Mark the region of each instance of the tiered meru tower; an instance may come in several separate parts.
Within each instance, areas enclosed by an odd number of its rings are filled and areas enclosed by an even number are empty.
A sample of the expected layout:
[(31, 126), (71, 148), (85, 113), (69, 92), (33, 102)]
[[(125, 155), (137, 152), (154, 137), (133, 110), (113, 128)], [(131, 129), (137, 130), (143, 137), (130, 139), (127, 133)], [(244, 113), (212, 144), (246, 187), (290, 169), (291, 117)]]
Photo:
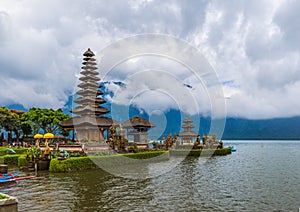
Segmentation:
[(183, 127), (182, 125), (183, 130), (180, 134), (179, 132), (179, 136), (182, 140), (182, 141), (186, 142), (190, 142), (194, 140), (194, 139), (199, 135), (191, 130), (195, 127), (192, 124), (192, 120), (190, 118), (186, 117), (183, 121)]
[(72, 109), (71, 112), (77, 116), (62, 122), (60, 124), (63, 128), (76, 130), (77, 134), (77, 138), (80, 142), (91, 141), (97, 142), (104, 141), (104, 131), (109, 129), (109, 127), (113, 125), (113, 120), (109, 118), (103, 116), (111, 111), (100, 105), (105, 103), (105, 100), (100, 96), (104, 93), (100, 90), (101, 86), (99, 82), (100, 78), (96, 75), (98, 75), (96, 59), (94, 58), (95, 54), (89, 49), (83, 54), (83, 65), (81, 73), (80, 82), (78, 86), (79, 90), (75, 93), (79, 96), (73, 101), (79, 105)]

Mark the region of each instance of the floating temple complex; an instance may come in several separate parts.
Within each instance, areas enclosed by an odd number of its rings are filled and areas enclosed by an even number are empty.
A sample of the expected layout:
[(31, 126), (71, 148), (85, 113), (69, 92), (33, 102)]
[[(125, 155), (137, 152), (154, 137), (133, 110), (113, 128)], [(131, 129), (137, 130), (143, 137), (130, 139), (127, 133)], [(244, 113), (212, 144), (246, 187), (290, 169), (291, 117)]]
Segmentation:
[[(128, 138), (136, 143), (148, 143), (148, 129), (155, 127), (155, 124), (141, 117), (136, 116), (122, 123), (104, 116), (110, 112), (110, 110), (101, 105), (107, 102), (102, 97), (103, 93), (101, 90), (100, 78), (98, 76), (97, 65), (94, 53), (89, 49), (82, 55), (84, 56), (81, 69), (80, 83), (78, 85), (77, 98), (73, 101), (78, 105), (71, 110), (71, 111), (75, 116), (67, 120), (61, 122), (60, 125), (67, 130), (72, 130), (77, 132), (77, 140), (82, 143), (90, 141), (102, 144), (109, 139), (111, 132), (111, 127), (120, 127), (119, 133), (123, 135), (125, 129), (127, 137)], [(193, 142), (199, 135), (195, 132), (191, 131), (194, 127), (190, 118), (186, 117), (183, 121), (183, 131), (179, 133), (178, 137), (183, 142)]]
[[(81, 73), (80, 82), (78, 85), (79, 90), (75, 93), (79, 96), (73, 101), (79, 105), (72, 109), (71, 111), (75, 116), (67, 120), (61, 122), (60, 125), (67, 130), (76, 130), (77, 134), (77, 141), (82, 142), (92, 141), (95, 142), (103, 142), (107, 139), (103, 135), (109, 135), (109, 130), (111, 126), (121, 126), (119, 122), (104, 116), (111, 111), (102, 106), (106, 101), (102, 98), (103, 92), (100, 90), (101, 86), (99, 82), (100, 80), (96, 62), (95, 55), (89, 48), (83, 55), (83, 65)], [(133, 136), (135, 142), (146, 142), (148, 139), (148, 134), (147, 132), (149, 128), (155, 127), (154, 123), (137, 116), (123, 123), (123, 127), (127, 130), (127, 135)]]

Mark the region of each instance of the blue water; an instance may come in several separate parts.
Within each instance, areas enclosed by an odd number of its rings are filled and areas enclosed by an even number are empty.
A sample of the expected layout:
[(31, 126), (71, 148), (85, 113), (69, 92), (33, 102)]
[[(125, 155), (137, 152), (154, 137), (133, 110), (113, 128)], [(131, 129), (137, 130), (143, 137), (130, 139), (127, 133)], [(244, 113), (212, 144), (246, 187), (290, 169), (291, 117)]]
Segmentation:
[[(300, 141), (224, 141), (225, 145), (234, 145), (237, 151), (228, 156), (205, 158), (187, 158), (170, 171), (155, 178), (137, 180), (117, 177), (100, 170), (71, 173), (56, 174), (42, 173), (36, 178), (0, 188), (1, 192), (16, 196), (19, 200), (19, 211), (145, 211), (295, 211), (299, 211), (300, 203)], [(145, 164), (145, 170), (155, 169), (159, 170), (164, 168), (165, 162), (153, 164)], [(179, 161), (183, 158), (171, 158), (170, 163)]]

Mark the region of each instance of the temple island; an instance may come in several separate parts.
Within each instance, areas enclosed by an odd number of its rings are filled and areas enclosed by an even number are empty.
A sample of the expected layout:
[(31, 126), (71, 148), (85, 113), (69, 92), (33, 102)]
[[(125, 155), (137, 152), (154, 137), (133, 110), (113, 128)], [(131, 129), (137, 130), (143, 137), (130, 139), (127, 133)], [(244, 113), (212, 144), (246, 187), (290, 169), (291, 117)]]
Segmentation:
[[(103, 106), (102, 105), (106, 102), (102, 97), (103, 93), (101, 90), (100, 78), (98, 76), (97, 65), (94, 53), (89, 48), (83, 55), (82, 69), (81, 73), (80, 82), (78, 85), (77, 98), (73, 101), (78, 105), (71, 110), (71, 111), (75, 116), (60, 123), (63, 128), (77, 133), (77, 141), (84, 146), (84, 151), (89, 152), (106, 151), (131, 152), (134, 150), (145, 150), (149, 149), (148, 130), (156, 126), (155, 124), (141, 117), (135, 116), (121, 124), (118, 120), (113, 120), (105, 116), (111, 111)], [(173, 137), (170, 134), (162, 144), (153, 143), (155, 148), (164, 149), (175, 148), (190, 147), (195, 149), (212, 148), (223, 148), (222, 141), (216, 141), (214, 136), (207, 137), (203, 137), (203, 143), (200, 142), (200, 135), (192, 131), (193, 127), (191, 118), (187, 117), (183, 120), (183, 131)], [(127, 138), (133, 138), (130, 143)]]
[[(149, 129), (156, 127), (155, 124), (139, 116), (132, 117), (123, 123), (108, 117), (110, 110), (104, 106), (106, 102), (102, 96), (100, 80), (94, 53), (89, 49), (84, 52), (78, 87), (76, 94), (75, 105), (70, 112), (74, 115), (72, 117), (60, 122), (59, 125), (67, 132), (73, 132), (73, 144), (55, 142), (55, 136), (49, 132), (44, 135), (38, 134), (34, 135), (35, 140), (30, 148), (21, 150), (17, 150), (19, 156), (11, 159), (9, 155), (4, 159), (4, 163), (9, 163), (13, 162), (26, 170), (47, 170), (50, 166), (50, 171), (67, 171), (56, 168), (65, 160), (71, 161), (74, 156), (84, 158), (81, 160), (86, 160), (86, 155), (90, 155), (99, 156), (115, 154), (136, 154), (133, 158), (145, 158), (157, 156), (163, 152), (167, 152), (171, 155), (188, 156), (202, 156), (225, 155), (231, 153), (231, 148), (224, 148), (222, 140), (217, 140), (215, 135), (206, 135), (201, 138), (199, 134), (193, 131), (192, 121), (188, 116), (183, 120), (182, 131), (178, 134), (174, 135), (170, 134), (162, 141), (150, 141), (148, 134)], [(13, 154), (17, 152), (12, 148), (6, 148), (6, 154)], [(77, 163), (76, 169), (81, 169)], [(91, 164), (87, 162), (83, 164)], [(93, 165), (88, 166), (93, 168)]]

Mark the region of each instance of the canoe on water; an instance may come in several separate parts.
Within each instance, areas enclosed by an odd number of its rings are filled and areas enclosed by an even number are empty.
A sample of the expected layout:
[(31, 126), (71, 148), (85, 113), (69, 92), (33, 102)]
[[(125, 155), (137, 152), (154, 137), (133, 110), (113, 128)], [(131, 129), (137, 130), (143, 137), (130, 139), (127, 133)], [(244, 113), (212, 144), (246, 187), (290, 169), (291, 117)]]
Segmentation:
[(35, 178), (37, 176), (31, 175), (33, 176), (21, 176), (23, 177), (19, 176), (15, 178), (15, 179), (19, 181), (19, 180), (23, 180)]
[(11, 174), (0, 174), (0, 179), (9, 179), (13, 178), (18, 177), (19, 174), (18, 173), (15, 173)]
[(0, 180), (0, 184), (11, 183), (12, 182), (16, 182), (16, 179), (14, 178), (7, 179), (3, 179), (1, 178)]
[(35, 176), (19, 176), (19, 174), (17, 173), (13, 173), (15, 174), (0, 174), (0, 184), (10, 183), (22, 180), (31, 179), (37, 177)]

